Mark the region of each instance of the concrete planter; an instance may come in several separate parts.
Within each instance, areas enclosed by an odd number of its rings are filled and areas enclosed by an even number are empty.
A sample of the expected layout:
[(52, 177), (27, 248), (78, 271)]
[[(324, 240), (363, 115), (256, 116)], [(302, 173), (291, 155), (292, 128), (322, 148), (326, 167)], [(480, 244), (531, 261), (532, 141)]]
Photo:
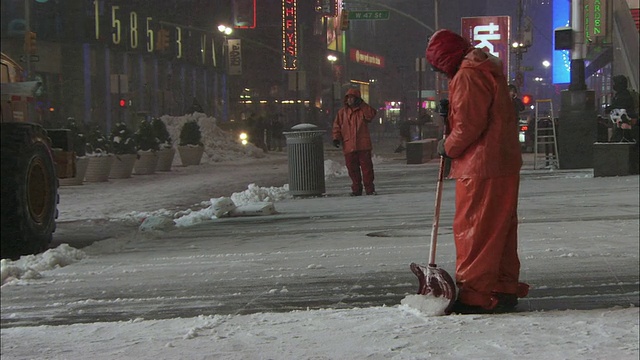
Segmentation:
[(89, 161), (89, 157), (83, 156), (85, 157), (77, 157), (75, 163), (76, 170), (75, 172), (75, 176), (70, 178), (59, 179), (59, 186), (73, 186), (82, 185), (85, 177)]
[(204, 151), (204, 146), (199, 146), (188, 145), (184, 146), (178, 146), (178, 149), (183, 166), (199, 165)]
[(138, 158), (134, 166), (134, 173), (137, 175), (146, 175), (155, 173), (158, 161), (158, 156), (157, 151), (138, 151)]
[(173, 148), (165, 148), (158, 151), (158, 160), (157, 164), (156, 171), (170, 171), (172, 165), (176, 150)]
[(110, 154), (105, 155), (95, 156), (88, 156), (88, 163), (86, 172), (84, 180), (88, 182), (104, 182), (108, 181), (109, 176), (113, 160), (113, 156)]
[(639, 173), (639, 161), (638, 146), (636, 143), (616, 142), (610, 143), (594, 143), (593, 148), (594, 177), (619, 176), (625, 176)]
[(122, 178), (130, 178), (132, 174), (134, 165), (136, 161), (137, 155), (135, 154), (122, 154), (120, 155), (114, 155), (111, 170), (108, 178), (124, 179)]

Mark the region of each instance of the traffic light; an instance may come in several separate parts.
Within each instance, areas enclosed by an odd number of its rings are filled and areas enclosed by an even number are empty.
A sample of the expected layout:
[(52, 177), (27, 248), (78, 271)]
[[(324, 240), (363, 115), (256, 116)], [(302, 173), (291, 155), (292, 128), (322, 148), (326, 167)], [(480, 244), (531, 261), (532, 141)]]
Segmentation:
[(349, 11), (345, 10), (342, 10), (341, 14), (340, 25), (341, 30), (344, 31), (349, 29), (349, 21), (348, 14), (349, 16)]
[(119, 102), (119, 107), (123, 108), (126, 107), (126, 100), (124, 99), (120, 99)]
[(36, 53), (37, 52), (36, 41), (36, 33), (31, 31), (26, 31), (25, 34), (24, 45), (24, 49), (25, 53), (32, 55)]
[(525, 106), (531, 106), (533, 102), (533, 98), (532, 95), (528, 94), (524, 94), (522, 97), (522, 101)]
[(156, 49), (160, 51), (163, 51), (169, 48), (169, 40), (170, 42), (169, 35), (169, 31), (165, 29), (161, 29), (159, 30), (158, 31), (158, 38), (156, 44)]

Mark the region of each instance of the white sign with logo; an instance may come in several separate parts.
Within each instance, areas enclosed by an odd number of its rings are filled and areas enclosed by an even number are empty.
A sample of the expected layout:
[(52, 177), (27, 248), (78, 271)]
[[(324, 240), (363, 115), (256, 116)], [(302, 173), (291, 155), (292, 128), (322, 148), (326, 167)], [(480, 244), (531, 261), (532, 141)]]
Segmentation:
[(509, 57), (510, 51), (509, 38), (511, 29), (510, 16), (483, 16), (481, 17), (465, 17), (461, 19), (462, 27), (461, 35), (470, 41), (473, 46), (483, 49), (489, 53), (501, 59), (503, 63), (503, 69), (505, 74), (509, 74)]
[(228, 71), (229, 75), (242, 75), (242, 64), (241, 39), (228, 39), (228, 54), (227, 58), (228, 64)]

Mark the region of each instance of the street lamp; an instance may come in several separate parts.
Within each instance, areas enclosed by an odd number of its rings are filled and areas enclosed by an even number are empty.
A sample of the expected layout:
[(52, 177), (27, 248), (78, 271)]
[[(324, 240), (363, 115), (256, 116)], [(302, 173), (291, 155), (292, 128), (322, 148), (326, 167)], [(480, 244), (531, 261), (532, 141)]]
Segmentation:
[(223, 95), (222, 100), (223, 104), (223, 121), (228, 121), (229, 117), (229, 92), (227, 80), (228, 70), (228, 45), (227, 36), (233, 32), (232, 28), (222, 24), (218, 26), (219, 32), (223, 33), (224, 39), (222, 50), (223, 70), (222, 83)]
[(332, 54), (327, 55), (327, 59), (331, 64), (332, 77), (331, 78), (331, 116), (334, 116), (335, 106), (335, 72), (334, 65), (337, 60), (336, 56)]
[(222, 33), (226, 35), (230, 35), (233, 31), (233, 28), (229, 27), (228, 27), (225, 25), (222, 24), (218, 26), (218, 30)]

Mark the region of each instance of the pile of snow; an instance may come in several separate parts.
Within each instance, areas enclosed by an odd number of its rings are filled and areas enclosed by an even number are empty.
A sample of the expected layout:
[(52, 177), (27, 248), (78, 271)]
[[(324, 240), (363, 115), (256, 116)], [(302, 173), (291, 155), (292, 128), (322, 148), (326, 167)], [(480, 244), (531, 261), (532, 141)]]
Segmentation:
[[(243, 145), (236, 141), (234, 135), (217, 127), (217, 120), (202, 113), (194, 112), (196, 113), (179, 116), (174, 116), (164, 115), (159, 118), (165, 123), (174, 145), (178, 147), (180, 138), (180, 132), (185, 122), (192, 121), (196, 121), (200, 127), (202, 137), (201, 141), (204, 145), (204, 153), (201, 163), (208, 163), (220, 162), (235, 159), (239, 157), (246, 157), (261, 158), (265, 156), (263, 150), (258, 148), (251, 144)], [(180, 157), (176, 156), (174, 160), (174, 165), (181, 165)]]
[[(223, 197), (215, 199), (215, 198), (201, 204), (207, 207), (196, 211), (190, 209), (185, 211), (176, 213), (174, 220), (177, 227), (191, 226), (206, 221), (225, 216), (239, 208), (250, 205), (271, 203), (292, 197), (288, 192), (288, 183), (281, 187), (260, 187), (250, 183), (246, 191), (233, 193), (230, 198)], [(269, 208), (268, 213), (274, 213), (276, 209), (270, 210)]]
[(0, 262), (1, 283), (4, 284), (17, 279), (34, 279), (41, 278), (41, 272), (69, 265), (82, 259), (86, 256), (84, 252), (80, 250), (71, 247), (67, 244), (62, 244), (56, 248), (48, 250), (42, 254), (22, 256), (19, 260), (14, 261), (7, 259), (2, 259)]
[(407, 311), (415, 311), (417, 315), (430, 316), (438, 316), (445, 315), (445, 311), (449, 305), (450, 300), (444, 297), (436, 297), (431, 294), (423, 295), (408, 295), (401, 300), (401, 308)]
[(249, 184), (248, 189), (242, 192), (232, 193), (231, 199), (237, 207), (238, 206), (258, 202), (276, 202), (281, 200), (290, 198), (288, 183), (281, 187), (260, 187), (253, 184)]
[[(233, 209), (249, 205), (271, 203), (292, 198), (289, 192), (288, 183), (281, 187), (260, 187), (253, 183), (248, 185), (247, 190), (231, 194), (230, 198), (225, 197), (219, 198), (215, 198), (192, 205), (189, 209), (173, 212), (166, 209), (161, 209), (150, 212), (130, 212), (123, 215), (119, 218), (111, 219), (115, 221), (123, 221), (134, 225), (142, 224), (140, 230), (144, 231), (153, 230), (166, 230), (174, 225), (180, 227), (191, 226), (220, 217)], [(219, 208), (222, 199), (227, 199), (232, 203), (233, 207), (221, 212)], [(216, 216), (217, 212), (221, 216)], [(172, 222), (167, 222), (168, 218)]]

